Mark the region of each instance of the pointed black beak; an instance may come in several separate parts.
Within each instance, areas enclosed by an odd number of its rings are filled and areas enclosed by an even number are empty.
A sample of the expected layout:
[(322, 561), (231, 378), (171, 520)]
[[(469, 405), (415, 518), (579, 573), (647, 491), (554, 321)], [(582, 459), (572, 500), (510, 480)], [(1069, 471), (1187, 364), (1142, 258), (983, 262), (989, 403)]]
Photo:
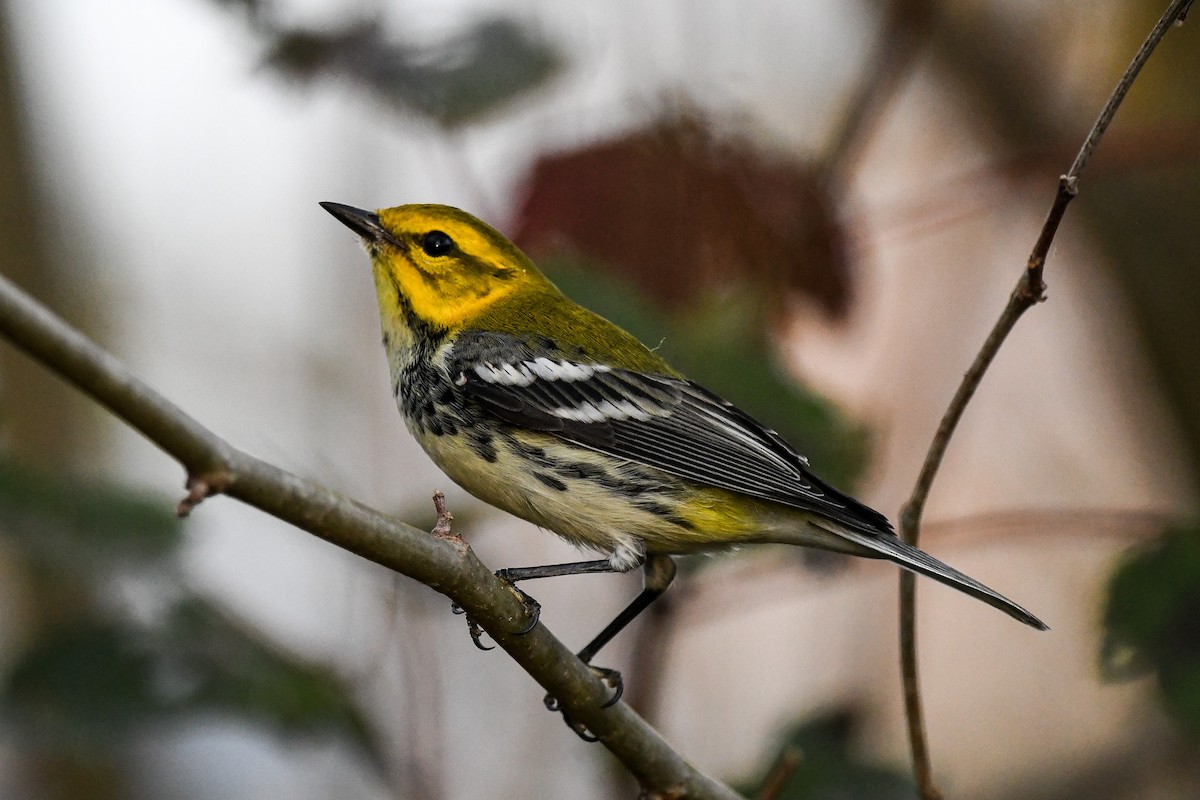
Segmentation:
[(377, 214), (373, 212), (347, 205), (333, 202), (319, 202), (320, 206), (353, 231), (360, 236), (372, 242), (381, 243), (385, 241), (392, 242), (393, 238), (383, 227)]

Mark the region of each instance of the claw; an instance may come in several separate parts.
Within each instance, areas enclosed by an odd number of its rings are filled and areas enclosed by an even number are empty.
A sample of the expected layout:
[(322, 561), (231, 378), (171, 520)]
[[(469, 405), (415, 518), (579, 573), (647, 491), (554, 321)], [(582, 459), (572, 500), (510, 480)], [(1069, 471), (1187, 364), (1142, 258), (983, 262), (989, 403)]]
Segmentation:
[[(613, 669), (588, 665), (601, 681), (612, 690), (613, 694), (601, 707), (608, 708), (619, 702), (623, 695), (624, 686), (622, 677), (619, 671)], [(583, 725), (574, 720), (562, 707), (557, 698), (550, 694), (546, 694), (543, 700), (544, 705), (548, 711), (561, 713), (565, 724), (575, 732), (583, 741), (591, 743), (598, 742), (600, 738), (593, 734)]]
[(488, 651), (494, 649), (494, 646), (489, 646), (482, 644), (481, 637), (484, 632), (480, 625), (472, 618), (468, 616), (467, 619), (469, 633), (474, 644), (477, 648), (483, 651)]
[(593, 672), (612, 690), (613, 694), (601, 707), (608, 708), (613, 706), (620, 701), (623, 695), (624, 687), (623, 679), (620, 672), (613, 669), (602, 667), (598, 667), (589, 665)]
[(514, 635), (525, 635), (531, 632), (537, 625), (540, 619), (540, 615), (541, 607), (539, 602), (522, 591), (518, 589), (517, 591), (522, 595), (525, 609), (528, 620), (527, 624), (518, 630), (514, 631)]
[[(514, 632), (515, 635), (525, 635), (532, 631), (539, 622), (541, 606), (537, 601), (509, 580), (505, 570), (498, 570), (496, 575), (507, 582), (510, 588), (520, 597), (525, 608), (528, 620), (524, 626)], [(484, 651), (495, 649), (494, 646), (486, 646), (480, 641), (484, 631), (476, 621), (468, 615), (466, 617), (469, 631), (472, 641), (477, 648)], [(452, 613), (456, 615), (466, 615), (465, 609), (452, 601), (451, 608)]]
[(598, 742), (599, 738), (587, 730), (586, 726), (574, 720), (566, 711), (562, 709), (557, 699), (552, 694), (547, 694), (543, 701), (546, 708), (552, 712), (561, 712), (564, 723), (584, 741), (590, 743)]
[(585, 726), (575, 721), (565, 713), (563, 713), (563, 718), (568, 727), (576, 733), (584, 742), (593, 743), (599, 742), (600, 738), (589, 732)]
[(541, 606), (539, 602), (523, 590), (510, 578), (508, 569), (500, 569), (495, 572), (496, 577), (507, 583), (510, 588), (521, 600), (528, 618), (527, 623), (521, 628), (513, 632), (516, 635), (525, 635), (531, 632), (537, 625), (540, 619)]
[[(481, 638), (484, 632), (480, 625), (471, 617), (467, 615), (466, 619), (468, 626), (468, 630), (474, 645), (480, 650), (487, 651), (494, 649), (494, 646), (489, 646), (485, 645), (481, 642)], [(456, 603), (452, 602), (451, 607), (452, 613), (456, 615), (465, 615), (465, 610)]]

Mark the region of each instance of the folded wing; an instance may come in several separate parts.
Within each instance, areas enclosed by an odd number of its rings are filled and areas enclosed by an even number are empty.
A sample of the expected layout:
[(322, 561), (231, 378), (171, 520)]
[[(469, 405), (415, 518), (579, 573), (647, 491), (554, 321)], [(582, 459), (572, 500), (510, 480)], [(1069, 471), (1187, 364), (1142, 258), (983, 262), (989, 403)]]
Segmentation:
[(504, 334), (473, 332), (459, 337), (445, 361), (451, 379), (488, 412), (513, 425), (552, 434), (570, 442), (704, 484), (822, 514), (850, 528), (870, 534), (891, 533), (887, 518), (823, 483), (808, 471), (806, 460), (775, 433), (729, 403), (688, 380), (670, 376), (645, 374), (566, 355), (545, 340), (535, 345)]

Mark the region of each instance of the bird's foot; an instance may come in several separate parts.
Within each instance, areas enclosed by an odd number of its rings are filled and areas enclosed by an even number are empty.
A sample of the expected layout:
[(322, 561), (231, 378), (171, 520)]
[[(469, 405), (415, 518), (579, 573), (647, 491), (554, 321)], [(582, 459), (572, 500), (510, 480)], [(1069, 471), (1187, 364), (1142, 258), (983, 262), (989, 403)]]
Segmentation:
[(482, 643), (481, 638), (484, 632), (482, 628), (475, 619), (466, 614), (465, 610), (456, 603), (452, 602), (451, 607), (452, 613), (456, 615), (464, 615), (468, 626), (469, 634), (474, 645), (480, 650), (487, 651), (494, 649), (494, 646), (489, 646)]
[(519, 587), (508, 575), (507, 570), (502, 569), (496, 571), (495, 575), (506, 583), (521, 601), (524, 608), (527, 621), (525, 625), (512, 633), (516, 635), (525, 635), (531, 632), (539, 622), (541, 607), (539, 602)]
[(610, 668), (593, 666), (589, 665), (590, 668), (611, 691), (611, 695), (601, 707), (608, 708), (613, 706), (620, 701), (623, 695), (624, 687), (623, 679), (620, 672)]
[[(532, 631), (539, 622), (541, 606), (539, 602), (521, 589), (507, 576), (506, 571), (502, 569), (495, 573), (497, 577), (504, 581), (509, 587), (520, 599), (525, 610), (526, 622), (521, 628), (513, 631), (513, 635), (525, 635)], [(481, 626), (470, 616), (466, 614), (466, 619), (471, 638), (476, 647), (485, 651), (493, 649), (495, 647), (482, 644), (481, 638), (484, 632)], [(465, 610), (455, 602), (451, 606), (452, 613), (459, 615), (465, 615)]]
[[(612, 669), (587, 665), (610, 690), (611, 694), (601, 707), (608, 708), (620, 701), (624, 691), (623, 679), (619, 671)], [(547, 694), (544, 699), (544, 705), (549, 711), (561, 713), (565, 724), (570, 728), (582, 739), (587, 742), (596, 742), (600, 740), (582, 724), (575, 720), (561, 705), (553, 695)]]

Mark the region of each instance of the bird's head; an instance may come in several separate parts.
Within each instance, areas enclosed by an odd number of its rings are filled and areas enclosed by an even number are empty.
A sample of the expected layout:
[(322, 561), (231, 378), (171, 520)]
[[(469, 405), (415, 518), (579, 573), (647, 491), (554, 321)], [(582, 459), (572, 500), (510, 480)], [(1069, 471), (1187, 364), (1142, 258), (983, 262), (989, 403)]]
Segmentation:
[(522, 252), (491, 226), (456, 208), (432, 204), (398, 206), (373, 212), (325, 201), (321, 206), (361, 237), (372, 262), (384, 320), (406, 309), (424, 322), (438, 327), (453, 329), (491, 308), (495, 303), (521, 289), (544, 285), (548, 282)]

